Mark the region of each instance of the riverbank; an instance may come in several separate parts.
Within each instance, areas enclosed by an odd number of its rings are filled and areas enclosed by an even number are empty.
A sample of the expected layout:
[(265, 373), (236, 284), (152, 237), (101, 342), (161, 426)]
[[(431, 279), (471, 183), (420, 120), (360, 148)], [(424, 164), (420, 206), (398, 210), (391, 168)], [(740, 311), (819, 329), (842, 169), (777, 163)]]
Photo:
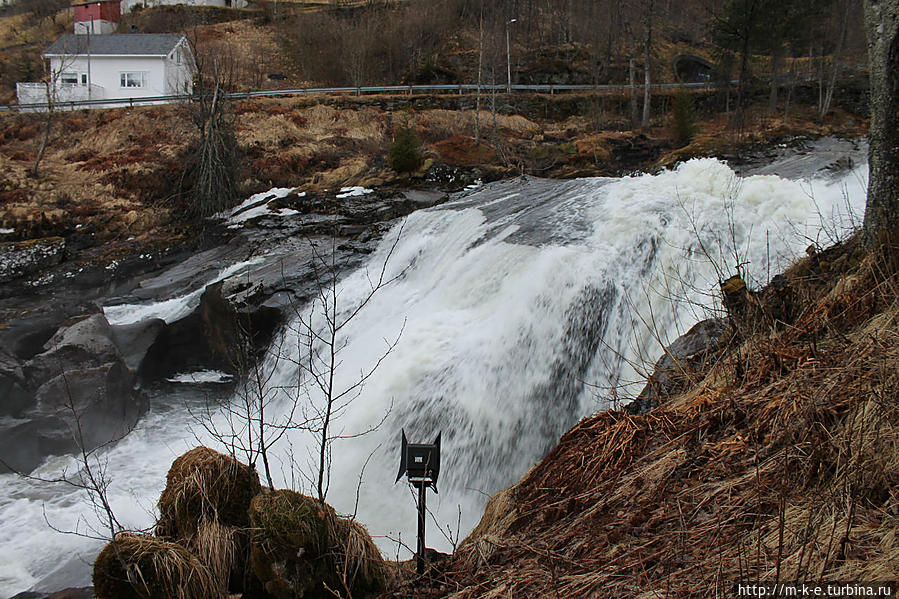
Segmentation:
[[(852, 101), (834, 110), (824, 122), (817, 122), (809, 107), (794, 105), (788, 118), (750, 110), (740, 131), (723, 115), (702, 107), (712, 104), (714, 94), (694, 93), (699, 112), (698, 133), (686, 147), (675, 141), (671, 128), (670, 96), (655, 95), (656, 116), (650, 129), (632, 130), (622, 115), (627, 107), (625, 98), (593, 95), (497, 97), (496, 121), (483, 100), (481, 112), (474, 112), (474, 96), (455, 96), (263, 99), (234, 104), (236, 135), (244, 160), (238, 179), (243, 197), (274, 187), (290, 187), (315, 192), (358, 186), (370, 188), (459, 190), (476, 180), (487, 181), (524, 174), (554, 178), (614, 176), (668, 166), (694, 156), (718, 156), (736, 163), (753, 159), (753, 152), (818, 136), (859, 137), (866, 132), (866, 120), (856, 114)], [(193, 132), (185, 110), (177, 105), (136, 108), (69, 112), (56, 115), (48, 148), (37, 177), (30, 174), (42, 136), (43, 116), (34, 114), (0, 114), (0, 241), (16, 241), (54, 236), (75, 237), (72, 247), (92, 248), (97, 260), (114, 259), (116, 245), (126, 241), (170, 246), (194, 236), (196, 227), (185, 216), (185, 205), (177, 194), (184, 154)], [(420, 142), (421, 168), (412, 174), (397, 174), (389, 165), (385, 153), (397, 126), (413, 126)], [(103, 245), (112, 253), (104, 259)]]
[(899, 295), (899, 247), (894, 236), (886, 236), (874, 250), (866, 251), (857, 236), (798, 261), (759, 293), (749, 293), (737, 284), (722, 287), (729, 310), (727, 324), (704, 338), (699, 352), (682, 356), (666, 376), (679, 382), (660, 395), (660, 406), (642, 415), (618, 408), (585, 419), (563, 436), (558, 445), (518, 483), (492, 497), (479, 524), (449, 559), (434, 564), (426, 575), (413, 578), (390, 597), (431, 597), (538, 596), (548, 597), (729, 595), (737, 583), (768, 584), (784, 581), (893, 581), (897, 573), (896, 535), (899, 530), (899, 497), (894, 486), (899, 474), (899, 415), (894, 399), (897, 392), (896, 361), (899, 357), (896, 300)]

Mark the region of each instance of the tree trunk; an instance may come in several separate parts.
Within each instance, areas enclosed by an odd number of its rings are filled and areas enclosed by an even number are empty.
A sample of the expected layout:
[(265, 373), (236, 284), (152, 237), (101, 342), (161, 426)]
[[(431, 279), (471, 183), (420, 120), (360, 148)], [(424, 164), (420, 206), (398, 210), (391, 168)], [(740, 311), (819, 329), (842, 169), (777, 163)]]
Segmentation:
[(772, 53), (772, 59), (771, 82), (769, 101), (769, 112), (773, 113), (777, 111), (778, 97), (778, 81), (780, 57), (780, 48), (775, 48)]
[(644, 95), (643, 104), (642, 127), (647, 128), (650, 126), (651, 109), (651, 63), (652, 39), (652, 14), (654, 7), (654, 0), (649, 0), (645, 18), (646, 28), (644, 64)]
[(55, 110), (55, 77), (51, 75), (46, 85), (47, 110), (42, 139), (30, 172), (33, 177), (38, 177), (40, 164), (44, 156), (49, 142)]
[(870, 243), (876, 240), (880, 232), (899, 226), (899, 35), (899, 0), (866, 0), (864, 7), (870, 69), (870, 93), (871, 119), (869, 135), (869, 182), (864, 227), (866, 239)]
[(636, 74), (635, 59), (632, 57), (629, 61), (629, 73), (630, 95), (630, 100), (631, 128), (636, 128), (638, 120), (637, 91), (636, 90)]
[(849, 0), (843, 0), (843, 10), (841, 16), (841, 20), (840, 33), (837, 45), (834, 51), (830, 76), (819, 110), (818, 118), (822, 121), (829, 111), (831, 106), (835, 88), (838, 73), (839, 61), (846, 38), (848, 28), (849, 14), (851, 3)]
[(483, 71), (483, 16), (480, 17), (479, 24), (478, 61), (477, 87), (476, 94), (476, 104), (474, 124), (474, 134), (475, 144), (479, 146), (480, 140), (480, 119), (481, 97), (481, 91)]

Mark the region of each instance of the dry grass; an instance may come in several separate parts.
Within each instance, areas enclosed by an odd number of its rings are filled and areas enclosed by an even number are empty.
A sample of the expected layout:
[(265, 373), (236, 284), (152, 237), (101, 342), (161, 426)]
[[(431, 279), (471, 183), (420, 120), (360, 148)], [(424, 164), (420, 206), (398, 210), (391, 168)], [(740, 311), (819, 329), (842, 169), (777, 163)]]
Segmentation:
[(254, 470), (230, 457), (205, 447), (198, 447), (189, 451), (175, 460), (167, 475), (167, 483), (158, 502), (160, 517), (156, 527), (158, 535), (191, 543), (200, 532), (200, 525), (205, 522), (209, 527), (213, 523), (245, 529), (249, 527), (248, 509), (254, 496), (262, 491), (258, 476)]
[(385, 589), (393, 580), (393, 571), (388, 567), (371, 537), (363, 525), (352, 519), (338, 518), (333, 521), (331, 536), (335, 540), (334, 561), (338, 575), (345, 589), (370, 591)]
[(899, 333), (899, 246), (893, 240), (862, 259), (853, 242), (797, 265), (788, 273), (796, 290), (794, 319), (756, 326), (756, 333), (729, 352), (700, 384), (642, 417), (615, 410), (586, 419), (564, 436), (558, 446), (517, 485), (491, 501), (481, 524), (431, 584), (419, 590), (404, 588), (395, 596), (507, 597), (622, 597), (726, 596), (737, 580), (894, 580), (899, 572), (896, 543), (899, 526)]
[(221, 599), (226, 596), (215, 582), (209, 570), (192, 554), (180, 545), (149, 536), (121, 532), (100, 554), (95, 562), (93, 575), (94, 591), (98, 599)]

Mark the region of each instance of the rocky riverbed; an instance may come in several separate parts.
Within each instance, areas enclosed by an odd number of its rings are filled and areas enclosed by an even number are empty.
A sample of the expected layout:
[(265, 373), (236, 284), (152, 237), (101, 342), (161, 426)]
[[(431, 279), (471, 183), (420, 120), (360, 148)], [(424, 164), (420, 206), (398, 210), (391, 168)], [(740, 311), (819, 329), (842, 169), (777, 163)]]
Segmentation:
[[(397, 192), (349, 188), (314, 195), (283, 188), (261, 193), (213, 220), (199, 239), (171, 249), (121, 245), (118, 258), (98, 260), (71, 247), (78, 239), (54, 238), (0, 245), (0, 319), (0, 438), (4, 439), (0, 452), (5, 467), (28, 473), (48, 456), (68, 453), (80, 447), (91, 449), (124, 436), (150, 407), (145, 389), (196, 373), (217, 373), (218, 380), (232, 380), (266, 346), (289, 312), (299, 307), (317, 290), (317, 280), (357, 266), (393, 220), (446, 199), (442, 192)], [(323, 273), (317, 257), (333, 262), (332, 272)]]

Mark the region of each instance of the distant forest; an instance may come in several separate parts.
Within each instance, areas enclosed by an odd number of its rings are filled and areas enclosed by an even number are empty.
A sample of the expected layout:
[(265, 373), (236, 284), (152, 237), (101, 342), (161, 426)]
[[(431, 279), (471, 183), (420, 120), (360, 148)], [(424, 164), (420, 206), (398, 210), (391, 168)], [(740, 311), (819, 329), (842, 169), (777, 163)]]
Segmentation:
[(307, 12), (305, 4), (271, 0), (259, 4), (280, 35), (282, 43), (306, 79), (324, 84), (346, 85), (405, 82), (471, 82), (476, 80), (506, 82), (507, 59), (511, 59), (514, 83), (627, 83), (634, 72), (642, 82), (646, 63), (652, 80), (673, 80), (671, 61), (679, 54), (695, 54), (715, 65), (714, 76), (726, 79), (819, 74), (824, 81), (835, 60), (856, 64), (864, 59), (865, 44), (860, 0), (436, 0), (332, 2), (333, 9)]

